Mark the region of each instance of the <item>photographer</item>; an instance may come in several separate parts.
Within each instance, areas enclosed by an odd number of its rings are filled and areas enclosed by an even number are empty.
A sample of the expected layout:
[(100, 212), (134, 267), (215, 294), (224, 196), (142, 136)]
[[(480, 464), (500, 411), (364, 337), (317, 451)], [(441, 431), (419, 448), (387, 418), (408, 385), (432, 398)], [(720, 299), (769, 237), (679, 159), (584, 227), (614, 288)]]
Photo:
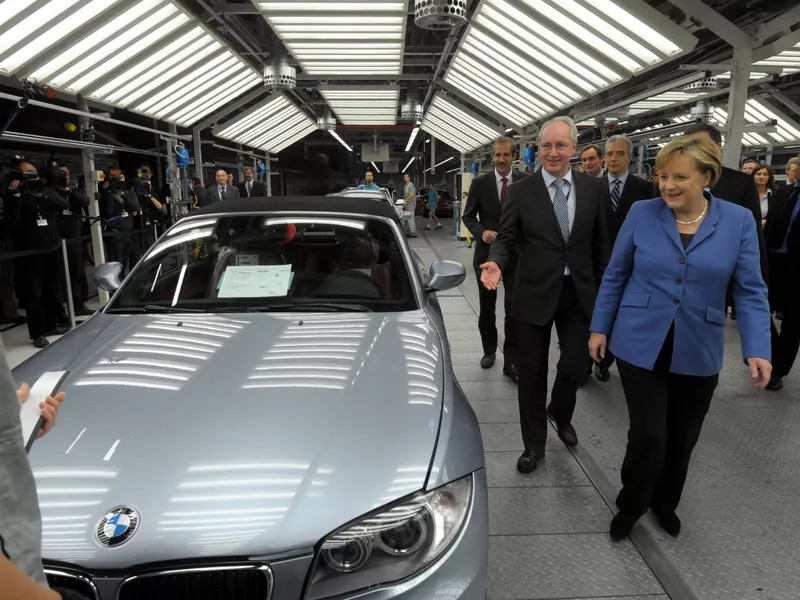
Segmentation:
[(49, 344), (46, 336), (65, 334), (70, 328), (59, 323), (66, 323), (66, 316), (60, 299), (58, 275), (61, 271), (59, 253), (60, 239), (58, 233), (57, 216), (64, 210), (69, 209), (69, 201), (54, 193), (47, 194), (36, 168), (28, 162), (19, 164), (18, 172), (12, 174), (5, 200), (5, 210), (4, 221), (11, 233), (16, 251), (43, 251), (15, 259), (17, 290), (21, 305), (26, 311), (29, 334), (36, 348), (43, 348)]
[(131, 233), (133, 226), (133, 216), (141, 210), (137, 195), (133, 189), (126, 190), (125, 177), (121, 171), (112, 171), (110, 177), (100, 185), (100, 214), (106, 222), (106, 227), (109, 234), (106, 238), (106, 247), (109, 261), (118, 262), (122, 265), (123, 271), (127, 273), (131, 256)]
[(69, 206), (57, 215), (58, 230), (61, 238), (67, 242), (67, 254), (75, 315), (87, 315), (92, 313), (84, 304), (81, 291), (85, 274), (83, 258), (82, 225), (84, 212), (89, 206), (89, 199), (87, 194), (79, 188), (73, 188), (69, 185), (70, 175), (68, 168), (63, 166), (50, 168), (44, 173), (45, 187), (45, 194), (58, 196), (62, 200), (67, 202)]
[[(10, 258), (0, 259), (0, 324), (25, 324), (26, 318), (20, 315), (17, 303), (14, 266), (14, 260)], [(0, 254), (12, 253), (14, 249), (11, 237), (11, 233), (3, 216), (5, 198), (9, 191), (8, 187), (11, 180), (12, 170), (16, 172), (16, 164), (22, 157), (14, 157), (17, 159), (11, 170), (4, 167), (0, 168)]]
[(140, 213), (133, 218), (133, 231), (142, 230), (139, 235), (135, 235), (132, 244), (130, 267), (135, 266), (142, 256), (156, 241), (154, 226), (160, 226), (164, 222), (167, 211), (167, 204), (158, 199), (158, 192), (154, 187), (152, 181), (152, 169), (147, 165), (141, 165), (137, 172), (137, 176), (132, 183), (131, 188), (136, 194), (139, 199), (141, 207)]

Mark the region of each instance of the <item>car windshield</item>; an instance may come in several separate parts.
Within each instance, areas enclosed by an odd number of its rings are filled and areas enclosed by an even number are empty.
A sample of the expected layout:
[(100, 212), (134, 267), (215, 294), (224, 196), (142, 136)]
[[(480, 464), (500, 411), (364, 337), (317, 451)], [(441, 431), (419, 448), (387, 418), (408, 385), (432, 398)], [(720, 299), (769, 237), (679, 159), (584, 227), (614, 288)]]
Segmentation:
[(308, 214), (266, 216), (262, 215), (209, 216), (178, 223), (150, 250), (144, 260), (128, 278), (106, 311), (111, 313), (181, 311), (223, 312), (228, 311), (282, 311), (303, 310), (396, 312), (416, 309), (417, 304), (400, 241), (391, 224), (377, 218), (315, 216)]

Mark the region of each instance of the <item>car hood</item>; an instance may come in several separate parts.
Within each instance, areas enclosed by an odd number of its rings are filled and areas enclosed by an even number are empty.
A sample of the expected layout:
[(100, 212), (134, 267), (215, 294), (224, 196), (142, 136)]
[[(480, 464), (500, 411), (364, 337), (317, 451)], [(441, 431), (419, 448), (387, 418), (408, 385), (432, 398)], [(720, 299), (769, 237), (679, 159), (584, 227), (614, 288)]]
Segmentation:
[[(424, 311), (390, 314), (368, 313), (124, 316), (100, 315), (53, 345), (68, 360), (48, 362), (70, 371), (61, 389), (67, 394), (56, 429), (34, 444), (30, 454), (43, 515), (44, 558), (96, 569), (123, 569), (135, 564), (202, 557), (261, 556), (306, 549), (351, 520), (424, 487), (435, 447), (442, 405), (443, 370), (440, 340)], [(94, 538), (99, 520), (115, 507), (131, 507), (141, 515), (139, 529), (124, 545), (103, 548)], [(88, 344), (79, 330), (90, 325), (94, 332)]]

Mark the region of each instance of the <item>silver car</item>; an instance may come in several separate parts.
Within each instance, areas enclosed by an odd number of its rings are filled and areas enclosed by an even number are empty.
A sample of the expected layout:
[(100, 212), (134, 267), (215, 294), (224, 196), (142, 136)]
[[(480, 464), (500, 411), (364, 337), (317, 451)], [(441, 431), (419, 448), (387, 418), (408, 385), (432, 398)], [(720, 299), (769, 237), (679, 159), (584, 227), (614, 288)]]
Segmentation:
[(454, 378), (443, 320), (435, 292), (459, 285), (466, 275), (461, 264), (439, 260), (427, 270), (408, 248), (392, 206), (362, 198), (330, 198), (249, 199), (218, 203), (190, 214), (165, 233), (121, 284), (119, 263), (100, 265), (95, 279), (114, 295), (105, 308), (75, 330), (15, 369), (15, 378), (32, 384), (48, 371), (67, 371), (60, 389), (68, 394), (56, 428), (33, 446), (30, 456), (37, 482), (43, 521), (43, 552), (51, 585), (76, 589), (88, 597), (109, 600), (392, 598), (412, 600), (485, 598), (488, 543), (487, 481), (478, 421)]

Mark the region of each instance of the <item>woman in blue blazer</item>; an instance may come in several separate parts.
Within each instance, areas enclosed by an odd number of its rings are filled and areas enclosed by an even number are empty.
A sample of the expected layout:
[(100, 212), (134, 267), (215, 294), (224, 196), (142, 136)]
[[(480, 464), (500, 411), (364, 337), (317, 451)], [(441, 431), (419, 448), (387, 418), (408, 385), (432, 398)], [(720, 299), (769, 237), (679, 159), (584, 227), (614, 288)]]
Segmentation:
[(627, 451), (621, 471), (622, 487), (616, 502), (620, 512), (612, 520), (610, 534), (615, 541), (627, 537), (637, 520), (650, 508), (666, 532), (677, 537), (682, 524), (675, 513), (683, 490), (691, 455), (699, 435), (722, 369), (726, 318), (725, 309), (726, 291), (731, 285), (745, 360), (759, 389), (770, 381), (770, 317), (766, 286), (761, 275), (758, 243), (753, 215), (746, 209), (711, 196), (706, 190), (714, 185), (721, 172), (720, 149), (705, 136), (686, 136), (670, 141), (658, 154), (656, 163), (662, 197), (635, 203), (622, 227), (598, 294), (591, 324), (590, 353), (598, 363), (608, 347), (616, 357), (630, 417)]

